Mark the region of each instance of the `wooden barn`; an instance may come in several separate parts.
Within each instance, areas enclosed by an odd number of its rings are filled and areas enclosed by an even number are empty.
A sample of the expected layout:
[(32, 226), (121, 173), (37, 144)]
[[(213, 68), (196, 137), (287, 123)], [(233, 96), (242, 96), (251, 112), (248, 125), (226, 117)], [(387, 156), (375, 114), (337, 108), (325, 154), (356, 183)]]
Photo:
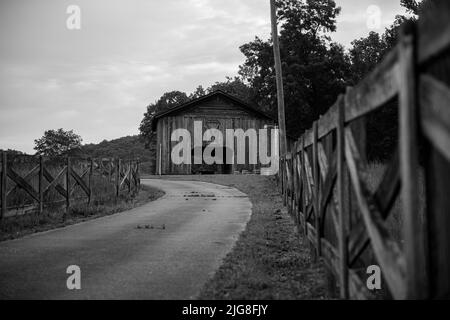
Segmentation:
[[(226, 138), (226, 129), (241, 129), (245, 130), (253, 128), (259, 133), (259, 129), (270, 128), (276, 124), (276, 120), (268, 115), (233, 96), (219, 90), (193, 100), (181, 105), (159, 113), (155, 115), (153, 123), (153, 129), (157, 135), (156, 154), (156, 174), (197, 174), (201, 173), (214, 174), (230, 174), (244, 170), (253, 172), (259, 169), (259, 164), (249, 164), (249, 160), (242, 164), (236, 164), (236, 159), (237, 147), (234, 151), (234, 164), (227, 164), (224, 159), (224, 164), (209, 164), (204, 163), (195, 165), (193, 159), (189, 165), (184, 163), (178, 165), (172, 162), (171, 157), (172, 148), (179, 142), (171, 141), (171, 135), (174, 130), (180, 128), (187, 129), (194, 138), (194, 121), (201, 121), (203, 126), (202, 133), (209, 129), (217, 129), (221, 131), (223, 135), (224, 143)], [(210, 142), (202, 141), (202, 150)], [(246, 147), (246, 160), (248, 157), (248, 144)], [(194, 149), (192, 149), (192, 160), (194, 155)], [(223, 150), (224, 158), (227, 150)]]

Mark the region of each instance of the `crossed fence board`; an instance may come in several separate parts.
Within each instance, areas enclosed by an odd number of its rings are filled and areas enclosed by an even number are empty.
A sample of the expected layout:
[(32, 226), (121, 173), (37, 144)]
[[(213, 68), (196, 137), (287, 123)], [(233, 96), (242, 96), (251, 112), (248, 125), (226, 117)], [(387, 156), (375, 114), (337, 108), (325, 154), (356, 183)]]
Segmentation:
[[(8, 196), (12, 195), (16, 190), (21, 189), (37, 204), (39, 213), (42, 213), (44, 206), (44, 199), (53, 188), (57, 193), (63, 197), (66, 203), (66, 208), (70, 207), (71, 198), (77, 186), (81, 189), (89, 205), (93, 195), (93, 190), (91, 186), (93, 173), (97, 172), (103, 176), (108, 178), (110, 183), (114, 183), (116, 198), (120, 195), (121, 191), (126, 190), (130, 193), (138, 191), (140, 186), (139, 165), (139, 160), (130, 160), (126, 161), (119, 159), (85, 159), (81, 160), (81, 172), (79, 173), (75, 170), (72, 161), (73, 159), (69, 157), (65, 158), (65, 165), (53, 176), (45, 166), (44, 157), (39, 157), (39, 163), (22, 176), (16, 172), (14, 166), (8, 166), (8, 156), (7, 152), (2, 152), (1, 181), (0, 189), (1, 197), (1, 214), (0, 218), (7, 216), (7, 202)], [(30, 180), (38, 176), (38, 191), (34, 188)], [(7, 179), (10, 179), (14, 184), (8, 191), (7, 189)], [(44, 178), (48, 182), (44, 189)], [(61, 181), (64, 176), (65, 183)]]
[[(341, 298), (367, 299), (372, 296), (359, 272), (363, 267), (358, 260), (368, 250), (373, 253), (393, 298), (450, 298), (450, 198), (448, 194), (450, 187), (450, 87), (450, 2), (438, 0), (430, 3), (417, 23), (409, 23), (403, 26), (399, 44), (390, 52), (376, 69), (354, 88), (349, 88), (323, 116), (293, 144), (292, 150), (280, 159), (280, 176), (285, 202), (313, 246), (317, 256), (322, 256), (327, 266), (339, 280)], [(384, 106), (395, 98), (399, 101), (399, 139), (398, 148), (386, 169), (380, 183), (374, 193), (370, 190), (368, 182), (369, 173), (365, 152), (364, 118), (367, 114)], [(397, 198), (401, 198), (401, 213), (404, 220), (403, 232), (404, 240), (403, 248), (392, 238), (386, 227), (386, 221)], [(420, 216), (418, 190), (419, 154), (418, 147), (420, 138), (424, 145), (424, 170), (426, 190), (425, 218)]]

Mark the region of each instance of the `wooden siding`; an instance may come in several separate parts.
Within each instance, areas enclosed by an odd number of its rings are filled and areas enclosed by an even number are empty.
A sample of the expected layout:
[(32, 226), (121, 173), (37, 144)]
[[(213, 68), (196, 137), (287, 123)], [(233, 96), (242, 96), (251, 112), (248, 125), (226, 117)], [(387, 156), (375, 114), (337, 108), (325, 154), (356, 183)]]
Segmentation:
[[(217, 96), (210, 100), (202, 102), (186, 110), (160, 118), (157, 124), (157, 155), (156, 172), (158, 175), (159, 165), (159, 158), (162, 155), (161, 168), (161, 174), (191, 174), (193, 166), (188, 164), (176, 165), (171, 162), (171, 154), (172, 148), (179, 142), (171, 142), (171, 133), (178, 128), (182, 128), (186, 129), (190, 132), (192, 140), (192, 148), (194, 143), (194, 121), (203, 121), (204, 132), (206, 123), (211, 122), (216, 122), (223, 135), (225, 144), (225, 129), (242, 129), (245, 131), (251, 128), (259, 129), (264, 128), (264, 125), (273, 125), (273, 120), (264, 118), (244, 109), (236, 104), (232, 103), (221, 97)], [(250, 165), (234, 165), (231, 171), (252, 170), (259, 167), (256, 165)], [(248, 158), (248, 147), (247, 145), (246, 153)], [(237, 153), (235, 147), (235, 160)], [(160, 154), (160, 144), (161, 146), (161, 155)]]

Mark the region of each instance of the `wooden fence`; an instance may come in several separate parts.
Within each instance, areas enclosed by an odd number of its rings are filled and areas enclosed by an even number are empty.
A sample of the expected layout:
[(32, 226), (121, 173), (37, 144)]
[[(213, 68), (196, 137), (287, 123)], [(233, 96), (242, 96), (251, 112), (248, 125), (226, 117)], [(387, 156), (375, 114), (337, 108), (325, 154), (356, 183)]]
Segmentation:
[[(388, 54), (380, 65), (355, 87), (349, 88), (321, 118), (295, 142), (292, 149), (280, 162), (280, 175), (284, 197), (289, 210), (312, 245), (314, 254), (321, 257), (338, 283), (341, 298), (362, 299), (373, 298), (375, 294), (366, 287), (368, 264), (377, 264), (381, 269), (384, 284), (388, 289), (388, 296), (397, 299), (450, 298), (450, 61), (450, 1), (430, 1), (417, 23), (407, 23), (402, 28), (398, 45)], [(370, 113), (383, 107), (398, 98), (398, 147), (375, 191), (370, 189), (368, 165), (365, 155), (364, 119)], [(385, 224), (396, 201), (400, 206), (402, 225), (402, 240), (395, 239)], [(425, 204), (420, 203), (419, 188), (422, 175), (425, 187)], [(419, 144), (421, 153), (419, 162)]]
[[(105, 159), (66, 157), (49, 158), (43, 157), (9, 155), (3, 150), (1, 160), (0, 188), (1, 198), (1, 211), (0, 219), (9, 216), (17, 214), (18, 209), (22, 208), (22, 214), (31, 211), (41, 214), (44, 210), (44, 206), (63, 202), (68, 210), (74, 202), (85, 201), (89, 204), (96, 197), (93, 178), (100, 177), (115, 200), (123, 193), (134, 194), (140, 189), (139, 160)], [(56, 197), (48, 197), (52, 191)], [(21, 196), (16, 194), (21, 191)]]

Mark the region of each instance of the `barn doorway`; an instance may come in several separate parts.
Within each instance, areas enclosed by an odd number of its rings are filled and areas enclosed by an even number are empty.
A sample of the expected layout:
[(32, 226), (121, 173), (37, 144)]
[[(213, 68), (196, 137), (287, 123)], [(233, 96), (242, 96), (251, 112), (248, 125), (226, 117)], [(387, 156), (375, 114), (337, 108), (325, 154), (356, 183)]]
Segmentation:
[[(206, 164), (202, 159), (202, 164), (195, 164), (195, 148), (192, 148), (191, 153), (191, 174), (233, 174), (233, 164), (226, 164), (226, 153), (227, 148), (223, 146), (223, 164), (210, 164), (212, 165)], [(207, 146), (203, 144), (201, 154), (203, 155), (204, 150)], [(214, 157), (214, 150), (212, 154)], [(199, 148), (201, 147), (196, 147)]]

